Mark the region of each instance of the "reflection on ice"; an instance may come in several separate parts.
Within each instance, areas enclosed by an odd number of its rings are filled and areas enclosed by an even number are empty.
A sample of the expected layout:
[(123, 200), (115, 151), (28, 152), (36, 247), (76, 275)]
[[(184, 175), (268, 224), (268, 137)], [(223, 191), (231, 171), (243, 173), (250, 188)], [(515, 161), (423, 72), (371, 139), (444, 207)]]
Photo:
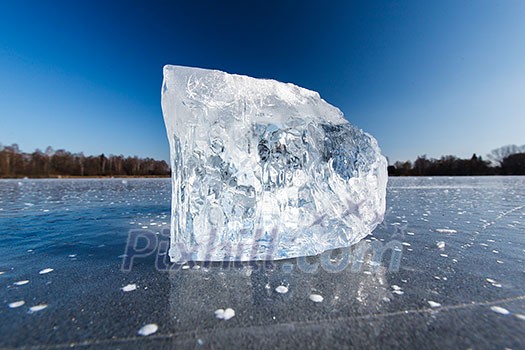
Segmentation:
[[(225, 316), (227, 308), (235, 309), (235, 318), (241, 321), (252, 322), (257, 319), (264, 324), (279, 322), (301, 322), (316, 318), (319, 313), (336, 317), (345, 316), (349, 313), (370, 314), (380, 313), (383, 306), (393, 297), (386, 280), (387, 267), (371, 265), (370, 256), (366, 256), (363, 263), (364, 271), (356, 273), (350, 267), (337, 273), (333, 273), (320, 268), (316, 273), (308, 273), (301, 270), (296, 260), (288, 260), (272, 263), (271, 267), (254, 266), (234, 264), (227, 267), (216, 264), (197, 270), (192, 269), (172, 271), (168, 273), (171, 289), (169, 297), (170, 310), (174, 318), (185, 314), (184, 322), (198, 325), (202, 318), (217, 318), (217, 310), (222, 310)], [(309, 258), (311, 264), (321, 264), (320, 257)], [(320, 308), (312, 308), (315, 304), (319, 304)]]

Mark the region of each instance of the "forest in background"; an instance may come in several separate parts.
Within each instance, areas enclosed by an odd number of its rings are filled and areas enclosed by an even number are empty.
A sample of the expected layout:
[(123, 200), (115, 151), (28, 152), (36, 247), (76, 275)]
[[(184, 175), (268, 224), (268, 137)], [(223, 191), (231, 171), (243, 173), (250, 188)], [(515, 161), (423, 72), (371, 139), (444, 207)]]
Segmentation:
[(525, 175), (525, 146), (508, 145), (493, 150), (487, 156), (488, 160), (484, 160), (482, 157), (475, 154), (469, 159), (463, 159), (453, 156), (444, 156), (439, 159), (429, 159), (425, 156), (419, 156), (413, 163), (409, 161), (403, 162), (397, 162), (392, 165), (388, 166), (388, 172), (390, 176), (466, 176), (489, 175)]
[(157, 176), (170, 176), (170, 166), (164, 161), (155, 160), (151, 158), (127, 157), (120, 155), (110, 155), (86, 156), (82, 153), (72, 153), (61, 149), (56, 151), (49, 147), (43, 152), (37, 149), (32, 153), (21, 152), (17, 144), (9, 146), (0, 146), (0, 178), (21, 178), (25, 177), (36, 178), (81, 177), (129, 176), (134, 177)]
[[(151, 176), (168, 177), (170, 173), (170, 167), (165, 161), (161, 161), (150, 158), (128, 157), (111, 155), (86, 156), (82, 153), (72, 153), (62, 149), (54, 151), (50, 146), (43, 152), (37, 149), (32, 153), (21, 152), (17, 144), (9, 146), (0, 146), (0, 178), (21, 178), (25, 177), (36, 178), (71, 177), (116, 177), (120, 176), (141, 177)], [(525, 145), (521, 146), (509, 145), (491, 151), (486, 160), (475, 154), (470, 159), (463, 159), (453, 156), (444, 156), (439, 159), (430, 159), (425, 156), (420, 156), (413, 162), (397, 162), (387, 167), (390, 176), (465, 176), (488, 175), (525, 175)]]

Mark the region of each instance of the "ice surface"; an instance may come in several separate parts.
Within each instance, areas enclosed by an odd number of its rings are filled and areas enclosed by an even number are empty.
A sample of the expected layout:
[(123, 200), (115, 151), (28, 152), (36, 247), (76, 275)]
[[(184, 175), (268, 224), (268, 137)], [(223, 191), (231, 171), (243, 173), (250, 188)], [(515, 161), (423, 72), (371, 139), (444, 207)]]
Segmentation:
[(386, 161), (373, 137), (348, 123), (340, 110), (321, 99), (318, 93), (291, 84), (224, 73), (219, 71), (168, 65), (164, 67), (164, 80), (162, 90), (162, 106), (171, 152), (172, 182), (171, 261), (195, 260), (204, 261), (279, 259), (318, 254), (329, 249), (353, 245), (368, 234), (383, 220), (387, 182)]

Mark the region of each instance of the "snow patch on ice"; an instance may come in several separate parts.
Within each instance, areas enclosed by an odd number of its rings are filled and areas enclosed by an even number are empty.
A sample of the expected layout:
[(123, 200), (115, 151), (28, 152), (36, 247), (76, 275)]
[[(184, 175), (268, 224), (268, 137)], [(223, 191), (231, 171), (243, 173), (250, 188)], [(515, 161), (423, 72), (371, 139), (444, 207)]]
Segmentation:
[(137, 289), (137, 285), (135, 284), (129, 284), (121, 288), (123, 290), (121, 291), (128, 292), (133, 291)]
[(434, 230), (439, 233), (448, 233), (452, 234), (453, 233), (457, 233), (457, 231), (453, 229), (443, 228), (439, 228)]
[(503, 315), (507, 315), (511, 313), (506, 309), (502, 307), (497, 306), (493, 306), (492, 305), (491, 310), (495, 312)]
[(231, 308), (228, 308), (224, 309), (217, 309), (215, 312), (215, 314), (216, 318), (224, 320), (228, 320), (235, 316), (235, 311)]
[(9, 308), (17, 308), (23, 306), (25, 303), (25, 301), (21, 300), (19, 301), (13, 302), (8, 304)]
[(311, 294), (309, 297), (310, 300), (316, 303), (319, 303), (323, 301), (324, 300), (323, 296), (322, 296), (318, 294)]
[(428, 303), (431, 306), (429, 307), (436, 308), (441, 307), (441, 304), (437, 302), (429, 300)]
[(277, 287), (276, 286), (275, 290), (277, 293), (284, 294), (288, 292), (288, 287), (281, 285)]
[(139, 329), (138, 334), (142, 336), (148, 336), (157, 332), (158, 330), (158, 325), (153, 323), (152, 324), (148, 324)]
[(32, 313), (37, 312), (43, 310), (49, 306), (46, 304), (38, 304), (40, 305), (36, 305), (29, 308), (29, 312)]
[(499, 288), (500, 288), (503, 286), (495, 280), (490, 278), (486, 278), (486, 281), (492, 284), (492, 286)]

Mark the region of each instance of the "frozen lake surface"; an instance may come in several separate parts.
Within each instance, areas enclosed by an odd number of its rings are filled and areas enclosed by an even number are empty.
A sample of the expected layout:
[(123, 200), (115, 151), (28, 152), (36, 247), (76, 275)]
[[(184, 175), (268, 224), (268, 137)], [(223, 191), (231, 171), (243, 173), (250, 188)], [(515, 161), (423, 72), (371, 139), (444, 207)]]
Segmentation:
[[(319, 257), (281, 261), (270, 265), (230, 266), (191, 264), (168, 266), (155, 253), (136, 259), (128, 272), (121, 270), (130, 229), (139, 229), (163, 242), (163, 229), (169, 227), (171, 190), (169, 179), (53, 180), (0, 180), (0, 347), (66, 347), (74, 344), (101, 347), (158, 346), (184, 348), (226, 348), (239, 347), (304, 348), (348, 347), (377, 348), (525, 348), (525, 177), (490, 177), (456, 178), (430, 178), (390, 178), (388, 188), (386, 221), (357, 248), (337, 250)], [(385, 253), (379, 263), (365, 252)]]

